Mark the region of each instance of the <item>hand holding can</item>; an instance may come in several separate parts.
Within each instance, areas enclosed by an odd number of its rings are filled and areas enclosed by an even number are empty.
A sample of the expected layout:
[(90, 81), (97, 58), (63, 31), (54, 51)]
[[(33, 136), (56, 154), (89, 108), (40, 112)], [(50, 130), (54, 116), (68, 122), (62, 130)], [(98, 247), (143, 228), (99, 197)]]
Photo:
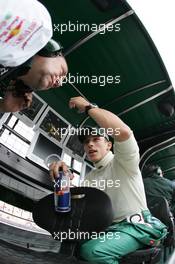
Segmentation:
[(70, 178), (68, 174), (69, 173), (65, 173), (61, 170), (59, 170), (58, 176), (55, 180), (54, 190), (54, 194), (55, 210), (57, 212), (69, 212), (71, 209), (71, 202), (70, 185)]
[(58, 212), (69, 212), (71, 209), (71, 204), (70, 185), (71, 173), (68, 168), (66, 164), (62, 161), (61, 161), (59, 156), (57, 154), (54, 154), (50, 155), (46, 158), (45, 163), (50, 170), (49, 172), (51, 178), (54, 183), (54, 195), (55, 211)]

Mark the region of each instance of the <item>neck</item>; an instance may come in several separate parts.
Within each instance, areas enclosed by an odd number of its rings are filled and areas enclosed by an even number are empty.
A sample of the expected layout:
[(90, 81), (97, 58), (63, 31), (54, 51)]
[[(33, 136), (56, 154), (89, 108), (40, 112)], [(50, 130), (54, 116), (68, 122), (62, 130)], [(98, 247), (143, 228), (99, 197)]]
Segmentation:
[(114, 155), (113, 154), (110, 150), (100, 161), (94, 163), (94, 166), (98, 169), (104, 167), (112, 160)]

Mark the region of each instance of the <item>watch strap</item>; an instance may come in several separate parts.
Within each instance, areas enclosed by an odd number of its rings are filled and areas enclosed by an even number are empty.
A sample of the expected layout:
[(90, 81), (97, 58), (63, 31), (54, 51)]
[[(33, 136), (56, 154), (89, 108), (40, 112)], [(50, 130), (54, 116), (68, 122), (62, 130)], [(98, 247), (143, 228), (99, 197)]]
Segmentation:
[(87, 116), (88, 114), (88, 112), (90, 109), (97, 108), (99, 107), (95, 104), (90, 103), (90, 104), (85, 107), (85, 112)]

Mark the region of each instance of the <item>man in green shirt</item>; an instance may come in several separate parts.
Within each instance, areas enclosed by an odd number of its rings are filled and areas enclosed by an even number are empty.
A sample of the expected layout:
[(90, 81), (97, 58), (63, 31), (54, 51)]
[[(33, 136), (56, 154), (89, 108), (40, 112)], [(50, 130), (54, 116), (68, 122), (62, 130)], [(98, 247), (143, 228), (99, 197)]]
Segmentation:
[(144, 179), (143, 179), (145, 190), (147, 196), (151, 195), (152, 196), (162, 196), (166, 198), (169, 204), (172, 211), (173, 215), (175, 215), (175, 183), (172, 181), (163, 177), (163, 173), (161, 168), (160, 167), (160, 166), (152, 164), (149, 164), (143, 171), (143, 175)]

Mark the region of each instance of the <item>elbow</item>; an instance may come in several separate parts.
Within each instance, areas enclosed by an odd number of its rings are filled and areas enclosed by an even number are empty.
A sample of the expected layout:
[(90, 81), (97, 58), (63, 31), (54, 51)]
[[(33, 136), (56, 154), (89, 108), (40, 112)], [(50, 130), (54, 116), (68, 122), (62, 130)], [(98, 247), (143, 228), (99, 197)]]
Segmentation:
[(116, 137), (116, 140), (120, 142), (121, 141), (125, 141), (130, 138), (131, 134), (132, 134), (132, 130), (127, 126), (122, 128), (121, 127), (119, 135)]

